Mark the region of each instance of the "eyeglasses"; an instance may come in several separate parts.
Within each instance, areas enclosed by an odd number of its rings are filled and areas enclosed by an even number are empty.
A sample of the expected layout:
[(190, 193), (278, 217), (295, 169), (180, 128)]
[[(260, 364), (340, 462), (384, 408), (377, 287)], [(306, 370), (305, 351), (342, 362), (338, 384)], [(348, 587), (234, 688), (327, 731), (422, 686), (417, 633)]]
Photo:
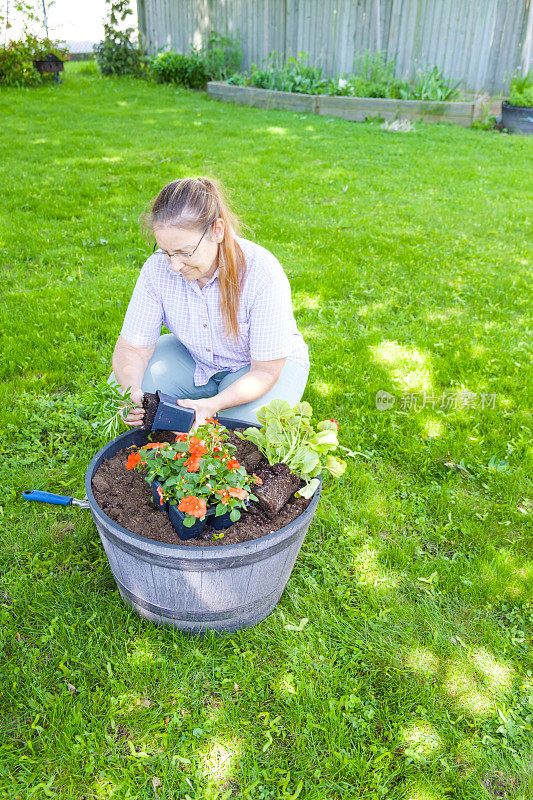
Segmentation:
[(204, 231), (198, 243), (194, 249), (190, 252), (182, 251), (177, 251), (174, 253), (170, 254), (158, 248), (157, 243), (154, 244), (153, 253), (154, 254), (157, 252), (163, 255), (170, 261), (174, 257), (186, 258), (190, 258), (194, 255), (210, 226), (210, 223)]

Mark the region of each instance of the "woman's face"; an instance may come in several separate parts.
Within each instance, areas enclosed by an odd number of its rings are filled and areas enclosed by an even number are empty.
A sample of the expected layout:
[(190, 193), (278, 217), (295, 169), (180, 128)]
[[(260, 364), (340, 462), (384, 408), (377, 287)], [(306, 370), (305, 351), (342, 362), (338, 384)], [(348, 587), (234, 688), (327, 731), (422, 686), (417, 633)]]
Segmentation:
[(169, 225), (154, 228), (154, 234), (158, 248), (166, 256), (170, 266), (173, 271), (180, 274), (187, 280), (209, 279), (216, 271), (217, 265), (218, 247), (224, 236), (224, 221), (220, 218), (206, 230), (201, 228), (191, 230)]

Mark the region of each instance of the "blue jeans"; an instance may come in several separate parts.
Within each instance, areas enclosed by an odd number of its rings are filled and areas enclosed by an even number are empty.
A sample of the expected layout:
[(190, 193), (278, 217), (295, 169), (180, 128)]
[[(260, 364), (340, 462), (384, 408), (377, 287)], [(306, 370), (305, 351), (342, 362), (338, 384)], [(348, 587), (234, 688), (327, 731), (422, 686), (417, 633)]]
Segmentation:
[[(153, 355), (146, 369), (141, 388), (145, 392), (153, 393), (157, 390), (178, 398), (198, 399), (215, 396), (249, 371), (251, 365), (242, 368), (235, 372), (221, 371), (212, 376), (204, 386), (195, 386), (194, 381), (195, 362), (185, 346), (172, 334), (164, 334), (159, 338)], [(273, 399), (284, 399), (292, 406), (301, 400), (308, 378), (309, 368), (288, 357), (277, 381), (265, 394), (251, 402), (229, 408), (222, 409), (218, 415), (221, 420), (225, 417), (236, 418), (251, 423), (257, 423), (256, 412)], [(116, 382), (113, 372), (108, 382)]]

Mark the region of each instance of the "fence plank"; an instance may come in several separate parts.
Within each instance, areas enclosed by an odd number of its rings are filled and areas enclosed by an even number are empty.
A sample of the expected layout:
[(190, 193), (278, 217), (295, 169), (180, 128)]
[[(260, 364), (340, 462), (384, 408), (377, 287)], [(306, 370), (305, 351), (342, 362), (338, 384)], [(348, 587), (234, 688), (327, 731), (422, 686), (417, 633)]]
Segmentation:
[(497, 10), (497, 0), (491, 0), (485, 15), (485, 25), (481, 33), (479, 26), (477, 26), (473, 43), (473, 50), (471, 54), (471, 78), (467, 81), (473, 85), (481, 87), (486, 86), (490, 54), (491, 43), (493, 36)]
[(512, 52), (512, 40), (514, 32), (513, 27), (515, 23), (516, 13), (515, 3), (509, 0), (505, 24), (504, 35), (502, 39), (502, 45), (501, 49), (502, 59), (500, 64), (500, 68), (502, 76), (502, 80), (505, 87), (508, 87), (510, 79), (514, 70), (516, 58)]
[(464, 90), (475, 92), (485, 90), (494, 93), (505, 91), (511, 74), (524, 56), (532, 0), (484, 0), (482, 12), (478, 0), (138, 0), (140, 30), (149, 52), (154, 53), (163, 45), (187, 53), (192, 42), (201, 47), (211, 30), (241, 37), (243, 48), (243, 68), (249, 68), (252, 62), (261, 63), (274, 49), (284, 59), (301, 51), (308, 52), (310, 63), (322, 66), (326, 75), (353, 72), (355, 54), (364, 50), (375, 51), (378, 44), (390, 61), (395, 60), (397, 77), (415, 78), (417, 67), (438, 66), (448, 80), (462, 80)]

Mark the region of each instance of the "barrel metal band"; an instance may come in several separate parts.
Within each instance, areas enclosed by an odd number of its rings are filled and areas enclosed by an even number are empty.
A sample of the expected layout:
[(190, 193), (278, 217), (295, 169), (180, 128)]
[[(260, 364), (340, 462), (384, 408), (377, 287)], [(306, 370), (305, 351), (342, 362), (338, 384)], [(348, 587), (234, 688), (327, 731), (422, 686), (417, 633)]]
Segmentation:
[(130, 601), (134, 607), (137, 606), (155, 615), (186, 622), (193, 622), (230, 620), (243, 614), (249, 619), (254, 617), (254, 612), (275, 606), (280, 597), (279, 588), (265, 596), (247, 605), (219, 611), (185, 611), (170, 609), (155, 605), (137, 596), (124, 586), (115, 578), (118, 587), (122, 595)]
[(299, 539), (303, 540), (308, 527), (308, 522), (303, 531), (301, 527), (286, 538), (267, 548), (245, 555), (226, 559), (205, 559), (193, 558), (189, 559), (172, 555), (165, 556), (148, 552), (126, 541), (110, 530), (105, 530), (99, 525), (99, 532), (102, 537), (109, 540), (121, 550), (153, 565), (164, 567), (168, 569), (177, 569), (185, 571), (215, 571), (246, 566), (268, 558), (283, 550)]

